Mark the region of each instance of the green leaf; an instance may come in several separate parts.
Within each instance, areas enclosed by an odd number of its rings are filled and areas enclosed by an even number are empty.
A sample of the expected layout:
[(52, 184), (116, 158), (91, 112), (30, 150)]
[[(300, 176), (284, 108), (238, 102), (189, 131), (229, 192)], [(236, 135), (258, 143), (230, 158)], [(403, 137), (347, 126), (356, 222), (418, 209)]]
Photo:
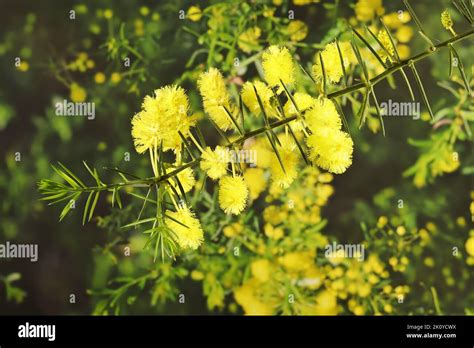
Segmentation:
[(466, 90), (469, 95), (471, 95), (471, 91), (470, 87), (469, 82), (466, 76), (463, 64), (458, 53), (452, 44), (448, 44), (448, 46), (453, 55), (457, 60), (457, 66), (462, 78)]
[(363, 60), (362, 59), (359, 49), (354, 36), (353, 36), (351, 41), (351, 45), (353, 50), (355, 53), (358, 63), (362, 68), (366, 83), (370, 83), (370, 81), (367, 69)]
[(268, 127), (269, 126), (269, 122), (268, 117), (262, 102), (260, 97), (254, 84), (253, 87), (258, 103), (264, 117), (264, 121), (266, 126)]
[(338, 39), (336, 39), (336, 46), (338, 51), (339, 57), (341, 63), (341, 67), (343, 72), (343, 77), (344, 77), (343, 81), (344, 83), (344, 87), (347, 87), (348, 83), (348, 79), (346, 71), (344, 64), (344, 62)]
[(362, 102), (361, 107), (361, 108), (359, 111), (358, 117), (359, 119), (359, 129), (365, 123), (366, 117), (367, 108), (369, 101), (370, 89), (368, 88), (366, 88)]
[(94, 199), (91, 206), (89, 213), (88, 221), (90, 221), (91, 220), (95, 209), (97, 204), (100, 193), (100, 191), (97, 191), (95, 194)]
[(236, 128), (240, 135), (243, 135), (242, 131), (239, 126), (237, 122), (233, 116), (227, 108), (228, 107), (223, 106), (224, 109), (228, 116), (229, 117)]
[(374, 101), (377, 114), (378, 115), (382, 130), (383, 136), (385, 136), (385, 130), (384, 123), (380, 110), (379, 104), (374, 91), (373, 87), (371, 85), (371, 94)]
[(395, 42), (391, 33), (387, 26), (385, 24), (382, 18), (379, 18), (379, 19), (383, 26), (389, 38), (391, 44), (394, 51), (394, 57), (398, 63), (399, 61), (400, 63), (400, 59)]
[(82, 181), (75, 175), (65, 166), (60, 162), (58, 162), (59, 166), (61, 166), (62, 169), (79, 184), (79, 186), (83, 187), (84, 188), (86, 187)]
[(322, 55), (321, 51), (318, 56), (319, 56), (319, 60), (320, 62), (323, 79), (322, 80), (322, 87), (323, 95), (324, 95), (328, 94), (326, 92), (327, 87), (326, 86), (327, 82), (327, 78), (324, 64), (322, 56)]
[(184, 146), (193, 161), (195, 159), (192, 153), (192, 151), (191, 147), (184, 136), (181, 131), (178, 131), (179, 135), (181, 138), (182, 142)]
[(94, 191), (91, 191), (86, 201), (83, 214), (83, 217), (82, 222), (84, 226), (85, 224), (87, 215), (88, 215), (89, 206), (91, 201), (91, 199), (94, 193)]
[(276, 145), (271, 135), (267, 132), (265, 132), (265, 134), (267, 137), (272, 147), (277, 158), (282, 169), (284, 173), (286, 173), (282, 160)]
[[(368, 43), (362, 35), (358, 33), (358, 31), (353, 27), (351, 27), (352, 30), (357, 36), (365, 45), (369, 50), (377, 59), (384, 68), (387, 68), (387, 66), (383, 60), (377, 53), (373, 47)], [(341, 60), (342, 58), (342, 56), (340, 50), (338, 45), (338, 47), (340, 58)]]
[(418, 73), (414, 63), (411, 63), (410, 66), (416, 81), (419, 89), (422, 95), (422, 98), (427, 108), (432, 119), (434, 119), (434, 115), (433, 113), (430, 105), (424, 88), (421, 80)]

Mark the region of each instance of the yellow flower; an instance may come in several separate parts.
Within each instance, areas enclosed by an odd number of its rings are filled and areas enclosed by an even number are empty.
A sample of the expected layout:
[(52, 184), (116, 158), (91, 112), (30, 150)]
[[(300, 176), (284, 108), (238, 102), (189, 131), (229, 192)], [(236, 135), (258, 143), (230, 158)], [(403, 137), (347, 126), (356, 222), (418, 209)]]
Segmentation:
[(282, 238), (284, 236), (284, 232), (282, 228), (278, 227), (274, 228), (271, 224), (267, 223), (264, 227), (264, 232), (267, 237), (277, 240)]
[(183, 88), (173, 85), (155, 90), (155, 96), (146, 96), (143, 101), (142, 106), (142, 110), (135, 115), (132, 120), (132, 136), (134, 140), (134, 144), (137, 152), (142, 153), (157, 146), (158, 148), (162, 142), (164, 151), (171, 149), (175, 151), (179, 151), (182, 141), (178, 131), (181, 131), (185, 137), (188, 135), (190, 127), (194, 125), (196, 121), (187, 115), (189, 107), (189, 101)]
[(111, 9), (108, 9), (104, 10), (104, 17), (107, 19), (111, 19), (113, 16), (113, 11)]
[(224, 107), (231, 113), (233, 113), (233, 108), (230, 102), (230, 96), (226, 88), (223, 76), (217, 68), (210, 68), (208, 71), (201, 74), (198, 80), (198, 87), (203, 100), (204, 109), (218, 126), (224, 130), (228, 129), (232, 126), (232, 122)]
[(97, 72), (99, 73), (96, 73), (94, 77), (95, 83), (99, 84), (103, 84), (105, 82), (106, 78), (105, 74), (101, 72)]
[(280, 80), (286, 85), (292, 85), (295, 81), (295, 66), (291, 55), (289, 51), (286, 47), (281, 47), (273, 45), (263, 52), (262, 59), (262, 65), (266, 81), (271, 86), (279, 86), (279, 91), (283, 90)]
[(206, 147), (205, 151), (202, 153), (201, 158), (200, 166), (202, 170), (206, 171), (207, 174), (211, 179), (216, 180), (220, 178), (226, 174), (227, 168), (227, 149), (217, 145), (214, 151), (209, 147)]
[(87, 94), (85, 90), (77, 84), (76, 83), (72, 83), (70, 87), (70, 97), (72, 101), (78, 103), (83, 102), (86, 100)]
[(399, 56), (401, 60), (405, 60), (409, 58), (410, 56), (411, 51), (409, 46), (405, 45), (398, 45), (397, 48)]
[(197, 281), (202, 280), (203, 280), (205, 276), (204, 275), (202, 272), (195, 270), (193, 270), (190, 275), (192, 279)]
[(246, 184), (242, 176), (225, 176), (220, 179), (219, 184), (219, 192), (218, 196), (219, 204), (226, 214), (232, 214), (237, 215), (241, 213), (246, 206), (249, 192)]
[[(341, 54), (340, 55), (335, 41), (326, 45), (323, 51), (319, 53), (322, 59), (324, 67), (324, 71), (329, 82), (334, 83), (338, 83), (343, 75), (343, 71), (341, 61), (341, 55), (343, 58), (344, 67), (347, 68), (351, 62), (355, 58), (351, 48), (347, 43), (340, 43)], [(315, 79), (319, 80), (323, 78), (321, 66), (321, 62), (319, 56), (317, 56), (316, 61), (312, 68), (312, 72)]]
[(277, 146), (284, 169), (282, 167), (278, 158), (275, 154), (270, 166), (272, 174), (272, 179), (275, 184), (283, 188), (288, 188), (298, 175), (298, 167), (299, 155), (296, 144), (290, 136), (280, 136), (279, 139), (281, 144), (281, 148)]
[(258, 40), (261, 34), (261, 29), (258, 27), (254, 27), (248, 29), (238, 36), (238, 45), (240, 49), (244, 52), (249, 53), (251, 52), (259, 49), (259, 44)]
[(327, 290), (325, 290), (318, 293), (316, 297), (315, 314), (320, 315), (335, 315), (338, 313), (337, 298), (334, 293)]
[(448, 30), (452, 29), (453, 25), (453, 22), (451, 17), (447, 9), (443, 11), (441, 15), (441, 22), (443, 26), (446, 30)]
[(313, 132), (317, 132), (318, 129), (325, 127), (327, 127), (338, 130), (341, 129), (342, 123), (336, 108), (334, 104), (330, 99), (324, 98), (320, 98), (313, 106), (313, 107), (306, 112), (305, 117), (305, 121), (309, 129)]
[(252, 114), (257, 115), (261, 114), (261, 109), (254, 89), (255, 88), (261, 101), (266, 113), (268, 117), (274, 116), (275, 112), (271, 104), (271, 98), (273, 97), (273, 93), (271, 89), (263, 82), (259, 81), (251, 82), (248, 81), (244, 83), (241, 93), (242, 100)]
[(474, 236), (473, 236), (468, 239), (467, 240), (465, 244), (465, 248), (468, 254), (472, 256), (474, 256)]
[[(299, 109), (299, 112), (304, 114), (307, 110), (314, 106), (317, 101), (316, 99), (305, 93), (297, 92), (293, 94), (293, 99), (298, 109), (298, 111), (295, 106), (291, 100), (287, 101), (284, 106), (284, 112), (286, 117), (297, 115)], [(304, 126), (301, 120), (296, 120), (291, 123), (292, 130), (297, 131), (301, 131), (304, 127)]]
[(278, 258), (278, 262), (289, 271), (304, 271), (310, 269), (314, 264), (315, 253), (312, 251), (302, 251), (300, 252), (294, 252), (288, 253)]
[(355, 6), (355, 10), (356, 16), (358, 21), (366, 22), (371, 20), (377, 15), (381, 15), (384, 13), (384, 9), (382, 5), (382, 0), (359, 0)]
[(308, 33), (308, 28), (304, 22), (300, 20), (293, 20), (288, 24), (287, 31), (289, 36), (292, 41), (301, 41), (305, 39)]
[(143, 16), (148, 16), (150, 12), (150, 9), (149, 8), (145, 6), (141, 6), (139, 10), (140, 14)]
[(257, 279), (253, 278), (248, 281), (238, 288), (234, 290), (234, 296), (237, 303), (242, 306), (246, 315), (272, 315), (274, 311), (273, 310), (272, 306), (261, 301), (256, 295), (256, 290), (260, 284), (260, 283)]
[(399, 28), (398, 29), (395, 35), (395, 36), (400, 43), (408, 43), (411, 39), (412, 38), (414, 33), (412, 27), (411, 27), (407, 25), (404, 25)]
[(192, 21), (196, 22), (200, 20), (202, 16), (202, 12), (199, 6), (192, 6), (188, 9), (187, 14), (188, 18)]
[(299, 6), (309, 5), (309, 4), (313, 3), (317, 3), (321, 0), (293, 0), (294, 5)]
[(16, 67), (18, 71), (25, 72), (29, 70), (29, 66), (28, 62), (22, 60), (20, 63), (20, 65)]
[(120, 82), (122, 77), (121, 77), (120, 73), (115, 72), (114, 71), (111, 75), (110, 79), (113, 84), (116, 84)]
[(175, 240), (180, 247), (184, 249), (196, 249), (203, 243), (203, 232), (199, 220), (195, 217), (193, 212), (188, 207), (180, 207), (176, 212), (172, 211), (167, 211), (166, 213), (170, 218), (166, 218), (166, 224), (175, 234)]
[[(378, 32), (377, 37), (378, 39), (385, 49), (381, 49), (379, 52), (380, 57), (385, 61), (389, 60), (390, 62), (390, 58), (394, 55), (394, 48), (392, 44), (389, 36), (387, 32), (383, 29), (382, 29)], [(389, 56), (388, 57), (386, 50), (391, 55)]]
[[(192, 168), (187, 168), (179, 172), (176, 177), (177, 177), (180, 182), (185, 193), (189, 192), (195, 185), (196, 182)], [(170, 179), (171, 183), (175, 189), (179, 192), (180, 192), (179, 186), (177, 182), (173, 179)]]
[(269, 260), (264, 259), (260, 259), (260, 260), (253, 261), (250, 266), (251, 268), (252, 275), (261, 282), (266, 282), (270, 279), (271, 271), (271, 265)]
[(232, 224), (227, 226), (223, 228), (223, 232), (226, 237), (231, 238), (236, 236), (242, 232), (243, 231), (243, 227), (241, 223), (234, 223)]
[(264, 170), (261, 168), (247, 168), (244, 173), (244, 178), (249, 190), (250, 199), (254, 200), (258, 198), (261, 193), (265, 190), (266, 186), (266, 181), (264, 175)]
[(332, 173), (339, 174), (344, 173), (352, 163), (353, 142), (350, 136), (346, 133), (342, 131), (328, 127), (324, 127), (319, 129), (307, 138), (307, 144), (310, 149), (309, 155), (309, 159), (322, 168), (327, 170)]

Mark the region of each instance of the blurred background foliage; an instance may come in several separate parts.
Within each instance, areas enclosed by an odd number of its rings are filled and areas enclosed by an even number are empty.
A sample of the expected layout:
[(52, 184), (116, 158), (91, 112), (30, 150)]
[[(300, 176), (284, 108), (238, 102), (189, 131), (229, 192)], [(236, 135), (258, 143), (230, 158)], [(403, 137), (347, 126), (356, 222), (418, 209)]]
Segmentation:
[[(39, 261), (7, 260), (0, 261), (0, 314), (101, 314), (110, 313), (157, 314), (246, 313), (268, 314), (415, 313), (471, 314), (474, 310), (474, 256), (472, 172), (474, 167), (468, 123), (473, 121), (472, 97), (466, 94), (458, 71), (448, 83), (448, 50), (435, 54), (417, 65), (436, 117), (432, 123), (423, 104), (421, 120), (404, 117), (385, 117), (386, 137), (381, 134), (375, 110), (371, 108), (366, 127), (359, 130), (356, 117), (361, 98), (357, 91), (344, 109), (355, 145), (353, 166), (344, 174), (334, 178), (316, 170), (306, 170), (287, 193), (269, 192), (261, 195), (243, 216), (230, 219), (217, 209), (211, 192), (196, 192), (192, 199), (197, 202), (206, 233), (206, 243), (200, 250), (181, 256), (176, 263), (154, 263), (152, 253), (142, 252), (146, 239), (138, 230), (130, 231), (119, 228), (135, 219), (140, 208), (136, 203), (121, 210), (99, 201), (94, 220), (82, 227), (80, 210), (59, 223), (57, 210), (39, 201), (36, 182), (53, 174), (49, 163), (64, 162), (75, 174), (85, 174), (81, 161), (92, 163), (107, 179), (114, 175), (100, 168), (117, 166), (142, 178), (151, 175), (147, 156), (136, 155), (130, 134), (130, 119), (139, 109), (143, 96), (164, 85), (176, 82), (188, 91), (194, 111), (203, 118), (196, 82), (198, 74), (210, 66), (218, 67), (226, 77), (234, 96), (242, 83), (261, 74), (260, 53), (271, 44), (286, 45), (306, 69), (314, 63), (316, 53), (337, 37), (346, 38), (349, 24), (359, 29), (364, 24), (377, 26), (376, 16), (392, 16), (406, 9), (401, 1), (305, 1), (301, 0), (209, 1), (132, 1), (102, 1), (40, 2), (2, 0), (0, 43), (0, 155), (0, 242), (39, 243)], [(450, 37), (440, 24), (440, 12), (449, 7), (458, 34), (472, 29), (446, 0), (422, 1), (411, 4), (435, 44)], [(363, 266), (352, 261), (322, 262), (322, 247), (333, 240), (343, 243), (364, 243), (370, 255)], [(391, 27), (405, 59), (429, 48), (412, 22)], [(95, 102), (96, 119), (56, 117), (54, 104), (64, 99)], [(409, 93), (400, 75), (377, 86), (378, 100), (409, 101)], [(456, 46), (470, 80), (472, 75), (472, 37)], [(218, 143), (218, 137), (210, 126), (204, 131), (208, 143)], [(286, 203), (300, 200), (304, 191), (309, 199), (289, 212)], [(288, 306), (284, 298), (298, 292), (297, 306)], [(364, 280), (354, 291), (344, 291), (355, 278)], [(318, 95), (309, 78), (302, 88), (313, 95)], [(292, 279), (318, 279), (308, 285), (295, 285)], [(233, 257), (234, 246), (241, 247), (242, 257)], [(187, 294), (184, 305), (177, 300), (180, 293)], [(126, 245), (131, 249), (131, 256), (123, 255)], [(405, 296), (403, 304), (398, 303), (398, 295)], [(75, 303), (69, 303), (71, 293), (76, 297)]]

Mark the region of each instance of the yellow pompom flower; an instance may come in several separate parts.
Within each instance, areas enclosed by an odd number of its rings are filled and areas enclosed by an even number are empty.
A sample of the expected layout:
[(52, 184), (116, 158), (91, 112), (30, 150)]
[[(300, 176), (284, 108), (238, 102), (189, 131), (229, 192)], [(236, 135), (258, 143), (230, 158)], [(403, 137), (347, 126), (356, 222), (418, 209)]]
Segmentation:
[(314, 133), (320, 128), (327, 127), (338, 130), (341, 129), (342, 123), (336, 108), (334, 104), (330, 99), (326, 98), (322, 98), (314, 104), (312, 108), (308, 110), (305, 114), (305, 121), (309, 129)]
[(249, 189), (250, 197), (253, 200), (257, 199), (260, 194), (265, 190), (266, 186), (266, 181), (264, 175), (264, 170), (261, 168), (247, 168), (244, 173), (244, 178), (247, 185)]
[(273, 93), (271, 89), (263, 82), (259, 81), (251, 82), (248, 81), (244, 83), (241, 92), (242, 100), (249, 110), (255, 115), (259, 115), (261, 113), (261, 109), (255, 92), (255, 88), (266, 112), (269, 117), (274, 115), (274, 110), (271, 104), (271, 98), (273, 97)]
[(122, 78), (121, 74), (117, 72), (113, 72), (111, 75), (110, 79), (113, 84), (116, 84), (120, 82)]
[[(347, 68), (352, 60), (353, 56), (350, 46), (348, 47), (347, 43), (340, 43), (341, 54), (340, 56), (337, 46), (336, 41), (331, 43), (327, 44), (323, 51), (319, 53), (322, 59), (324, 67), (324, 71), (328, 80), (332, 83), (338, 83), (343, 75), (343, 71), (341, 62), (341, 55), (343, 59), (344, 67)], [(323, 78), (321, 63), (319, 55), (316, 58), (315, 63), (312, 68), (312, 73), (315, 79), (319, 80)]]
[(265, 259), (260, 259), (252, 262), (250, 266), (252, 275), (261, 282), (266, 282), (270, 280), (271, 274), (271, 264), (269, 260)]
[(83, 102), (86, 100), (87, 94), (84, 88), (75, 83), (72, 83), (70, 87), (70, 97), (72, 101), (78, 103)]
[(283, 162), (284, 171), (282, 167), (275, 154), (274, 154), (270, 167), (272, 175), (272, 181), (280, 187), (284, 188), (288, 188), (298, 175), (298, 167), (299, 155), (296, 144), (291, 137), (286, 135), (284, 136), (280, 136), (279, 138), (281, 145), (278, 149), (280, 156), (282, 164)]
[(95, 83), (99, 84), (103, 84), (105, 82), (106, 78), (105, 74), (101, 72), (97, 72), (94, 77), (94, 79)]
[(413, 36), (414, 33), (413, 28), (407, 25), (404, 25), (399, 28), (398, 29), (395, 35), (395, 36), (400, 43), (408, 43), (411, 39)]
[(222, 210), (227, 214), (232, 214), (237, 215), (241, 213), (246, 206), (248, 198), (249, 192), (248, 188), (242, 176), (225, 176), (220, 179), (219, 184), (219, 192), (218, 196), (219, 204)]
[(301, 41), (305, 39), (308, 33), (308, 28), (306, 24), (303, 21), (299, 20), (293, 20), (288, 24), (287, 31), (288, 35), (289, 35), (291, 40), (294, 41)]
[(319, 129), (307, 138), (307, 144), (310, 149), (309, 154), (309, 159), (318, 166), (332, 173), (339, 174), (344, 173), (352, 163), (353, 142), (350, 136), (346, 133), (337, 129), (327, 127)]
[(204, 170), (211, 179), (216, 180), (220, 178), (226, 174), (227, 168), (227, 149), (217, 145), (214, 151), (209, 147), (205, 149), (201, 156), (200, 169)]
[(467, 240), (465, 244), (465, 248), (468, 254), (472, 256), (474, 256), (474, 236), (473, 236), (468, 239)]
[(262, 65), (266, 81), (271, 86), (279, 86), (279, 91), (283, 90), (280, 80), (286, 85), (292, 85), (295, 81), (295, 67), (292, 56), (287, 48), (274, 45), (272, 45), (263, 52), (262, 57)]
[(142, 104), (142, 110), (135, 115), (132, 120), (132, 136), (134, 140), (134, 144), (137, 152), (142, 153), (157, 146), (158, 148), (162, 142), (164, 151), (171, 149), (175, 151), (179, 151), (182, 141), (178, 131), (182, 132), (184, 136), (188, 135), (190, 129), (196, 122), (194, 118), (188, 117), (189, 101), (183, 88), (173, 85), (155, 90), (155, 96), (146, 96)]
[[(185, 193), (189, 192), (195, 185), (196, 184), (196, 180), (192, 168), (186, 168), (178, 173), (176, 177), (180, 182)], [(175, 189), (179, 192), (179, 186), (177, 182), (175, 180), (171, 179), (172, 184)]]
[[(305, 93), (297, 92), (293, 94), (293, 99), (298, 109), (302, 113), (309, 109), (315, 105), (317, 100), (313, 97)], [(285, 116), (287, 117), (295, 115), (298, 112), (295, 106), (291, 100), (289, 100), (285, 103), (284, 108)]]
[(233, 105), (231, 107), (230, 96), (226, 88), (225, 82), (223, 77), (219, 70), (215, 68), (210, 68), (208, 71), (201, 74), (198, 80), (198, 87), (203, 100), (203, 104), (205, 112), (208, 113), (211, 118), (221, 129), (226, 130), (232, 126), (232, 122), (224, 107), (230, 112), (233, 113)]
[(166, 224), (175, 234), (175, 240), (180, 247), (184, 249), (197, 249), (202, 243), (204, 234), (200, 223), (191, 210), (187, 207), (179, 207), (177, 211), (167, 211), (166, 213), (170, 218), (166, 219)]
[(357, 20), (364, 22), (370, 21), (377, 15), (382, 15), (385, 11), (382, 5), (382, 0), (359, 0), (355, 6), (355, 11)]
[(187, 14), (188, 18), (192, 21), (196, 22), (200, 20), (202, 16), (202, 10), (197, 6), (192, 6), (188, 9)]

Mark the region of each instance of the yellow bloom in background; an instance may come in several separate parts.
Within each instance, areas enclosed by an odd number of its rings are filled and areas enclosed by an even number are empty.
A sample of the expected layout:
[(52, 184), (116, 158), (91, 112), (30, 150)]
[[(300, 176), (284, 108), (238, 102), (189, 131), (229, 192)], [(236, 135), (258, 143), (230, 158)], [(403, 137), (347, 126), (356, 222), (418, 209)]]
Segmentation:
[(106, 78), (105, 74), (101, 72), (99, 72), (95, 74), (94, 79), (95, 83), (99, 84), (103, 84), (105, 82)]
[(155, 90), (155, 96), (146, 96), (142, 104), (142, 110), (135, 115), (132, 120), (132, 136), (134, 140), (134, 144), (137, 152), (142, 153), (149, 149), (163, 145), (163, 150), (170, 150), (179, 151), (182, 141), (178, 131), (182, 132), (184, 136), (188, 135), (190, 129), (196, 122), (192, 117), (188, 117), (189, 101), (183, 88), (172, 85)]
[(286, 135), (284, 135), (279, 137), (281, 148), (277, 145), (281, 160), (284, 167), (284, 171), (275, 153), (270, 166), (272, 176), (272, 181), (277, 185), (283, 188), (288, 188), (298, 175), (298, 164), (300, 155), (298, 151), (297, 146), (293, 139)]
[(141, 6), (139, 10), (140, 14), (143, 16), (148, 16), (150, 12), (150, 9), (149, 8), (145, 6)]
[(239, 215), (245, 208), (247, 203), (249, 192), (248, 188), (242, 176), (225, 176), (220, 179), (219, 184), (219, 192), (218, 196), (219, 204), (221, 208), (227, 214)]
[(444, 173), (450, 173), (455, 171), (460, 167), (460, 163), (452, 149), (445, 148), (440, 151), (437, 157), (433, 161), (431, 167), (431, 172), (434, 178), (435, 177)]
[(181, 248), (186, 249), (196, 249), (203, 243), (203, 232), (199, 220), (195, 217), (193, 212), (188, 207), (180, 207), (176, 212), (172, 211), (167, 211), (166, 214), (175, 220), (168, 218), (165, 220), (166, 224), (176, 235), (176, 241)]
[(256, 291), (260, 287), (260, 282), (256, 278), (252, 278), (240, 287), (234, 290), (234, 296), (236, 301), (243, 309), (246, 315), (271, 315), (275, 313), (272, 306), (261, 301), (257, 296)]
[(244, 171), (244, 178), (249, 190), (250, 195), (250, 199), (254, 200), (258, 198), (261, 193), (265, 190), (266, 186), (266, 182), (264, 174), (264, 170), (261, 168), (249, 168)]
[(377, 15), (382, 15), (385, 11), (382, 5), (382, 0), (359, 0), (355, 6), (355, 12), (357, 20), (364, 22), (370, 21)]
[(262, 63), (265, 79), (270, 86), (279, 86), (279, 91), (283, 91), (280, 80), (286, 85), (292, 85), (295, 81), (295, 67), (292, 56), (287, 48), (274, 45), (272, 45), (263, 52), (262, 57)]
[(267, 237), (277, 240), (282, 238), (284, 236), (284, 232), (282, 228), (278, 227), (274, 227), (271, 224), (267, 223), (264, 227), (264, 232)]
[(414, 34), (413, 28), (407, 25), (404, 25), (400, 27), (395, 34), (396, 39), (401, 43), (407, 43), (410, 41)]
[(231, 238), (235, 237), (243, 231), (243, 225), (240, 223), (233, 223), (223, 228), (223, 232), (226, 237)]
[(234, 109), (230, 102), (230, 96), (226, 88), (225, 82), (223, 77), (219, 70), (215, 68), (210, 68), (208, 71), (201, 74), (198, 80), (198, 87), (203, 100), (203, 104), (205, 112), (208, 113), (211, 118), (221, 129), (226, 130), (232, 126), (232, 122), (224, 107), (232, 114)]
[(105, 9), (103, 13), (104, 17), (107, 19), (111, 19), (113, 16), (113, 11), (110, 9)]
[(27, 62), (23, 60), (21, 61), (19, 66), (16, 66), (16, 69), (22, 72), (25, 72), (29, 70), (29, 66), (28, 62)]
[(309, 154), (309, 159), (318, 166), (332, 173), (339, 174), (344, 173), (352, 163), (353, 142), (350, 136), (345, 132), (329, 127), (325, 127), (319, 129), (307, 138), (307, 144), (310, 149)]
[(341, 129), (342, 124), (341, 119), (334, 104), (330, 99), (326, 98), (321, 98), (316, 101), (312, 108), (308, 110), (305, 114), (305, 121), (309, 129), (314, 132), (323, 127), (329, 127), (337, 130)]
[(214, 151), (209, 147), (206, 147), (205, 151), (202, 153), (201, 157), (200, 168), (206, 172), (211, 179), (216, 180), (220, 178), (226, 174), (228, 162), (227, 161), (227, 149), (217, 145)]
[(263, 82), (259, 81), (251, 82), (248, 81), (244, 83), (241, 93), (242, 100), (247, 107), (254, 115), (258, 115), (262, 113), (255, 91), (256, 88), (259, 97), (266, 112), (269, 117), (273, 115), (273, 117), (275, 112), (271, 104), (271, 98), (273, 97), (273, 93), (271, 89)]
[(122, 78), (120, 73), (115, 72), (114, 71), (111, 75), (110, 79), (113, 84), (116, 84), (120, 82)]
[(304, 271), (309, 269), (314, 266), (315, 251), (302, 251), (300, 252), (294, 252), (288, 253), (278, 258), (278, 262), (285, 268), (289, 271)]
[(466, 240), (465, 247), (465, 248), (467, 252), (470, 256), (474, 256), (474, 236), (471, 236), (470, 238)]
[(258, 39), (261, 35), (261, 29), (258, 27), (254, 27), (248, 29), (241, 34), (240, 34), (238, 38), (238, 42), (237, 42), (239, 47), (243, 52), (250, 53), (250, 52), (258, 50), (260, 48)]
[(84, 88), (75, 83), (72, 83), (70, 87), (70, 97), (72, 101), (78, 103), (83, 102), (86, 100), (87, 94)]
[(301, 6), (308, 5), (314, 3), (318, 3), (321, 1), (319, 0), (293, 0), (293, 4), (297, 6)]
[(202, 16), (202, 12), (199, 6), (192, 6), (188, 9), (187, 13), (187, 17), (192, 21), (196, 22), (200, 20)]
[(250, 264), (252, 275), (261, 282), (266, 282), (270, 280), (271, 272), (271, 264), (269, 260), (265, 259), (262, 259), (254, 261)]
[(394, 12), (390, 13), (382, 17), (385, 24), (389, 29), (397, 29), (402, 25), (408, 23), (411, 19), (410, 13), (406, 11), (400, 12), (402, 13)]
[(405, 60), (409, 58), (411, 53), (410, 47), (406, 45), (398, 45), (397, 48), (398, 53), (401, 60)]
[(306, 24), (303, 21), (299, 20), (293, 20), (288, 24), (287, 31), (288, 35), (289, 35), (291, 40), (294, 41), (301, 41), (305, 39), (308, 33), (308, 28)]

